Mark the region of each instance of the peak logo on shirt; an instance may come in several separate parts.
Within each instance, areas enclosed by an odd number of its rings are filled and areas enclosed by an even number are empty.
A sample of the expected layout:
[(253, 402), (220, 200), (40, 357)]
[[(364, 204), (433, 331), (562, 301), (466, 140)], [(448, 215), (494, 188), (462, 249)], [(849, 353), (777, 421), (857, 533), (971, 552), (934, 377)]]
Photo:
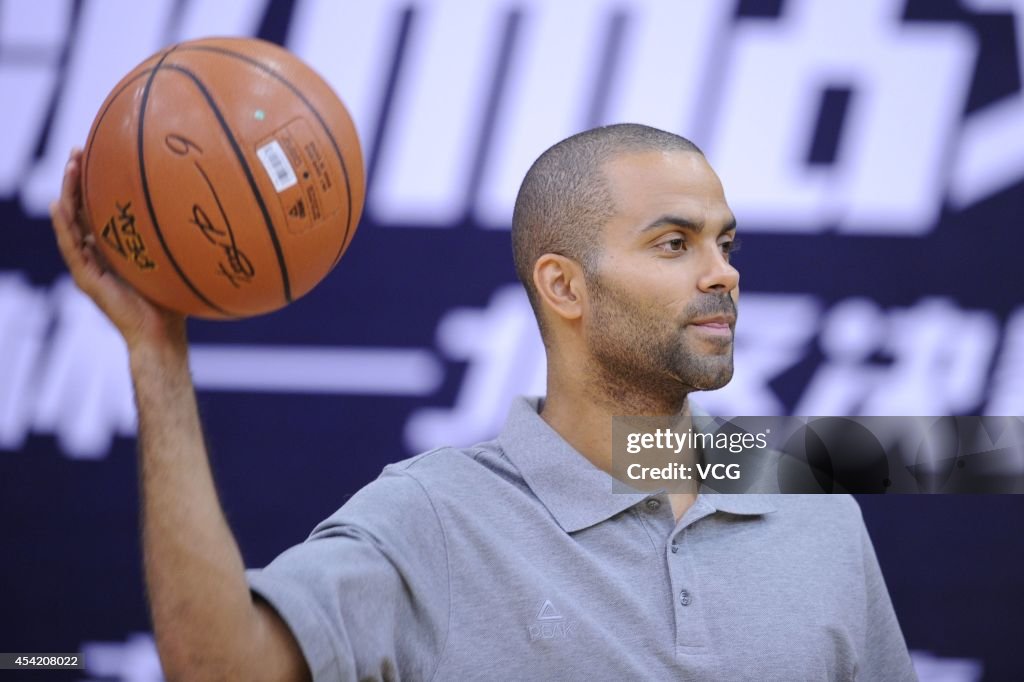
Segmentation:
[(545, 600), (538, 610), (535, 619), (528, 627), (530, 641), (544, 640), (567, 639), (575, 633), (579, 625), (578, 621), (566, 619), (555, 607), (550, 600)]

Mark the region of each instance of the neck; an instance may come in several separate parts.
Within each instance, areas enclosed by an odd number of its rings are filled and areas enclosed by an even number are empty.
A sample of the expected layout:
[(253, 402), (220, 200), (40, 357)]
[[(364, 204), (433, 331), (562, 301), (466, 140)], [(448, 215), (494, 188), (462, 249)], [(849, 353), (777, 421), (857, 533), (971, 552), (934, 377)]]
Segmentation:
[(612, 416), (627, 416), (680, 415), (688, 418), (690, 412), (687, 395), (683, 393), (671, 401), (636, 391), (623, 391), (621, 386), (598, 385), (595, 381), (565, 381), (562, 374), (549, 367), (547, 393), (540, 416), (575, 449), (599, 469), (612, 473)]

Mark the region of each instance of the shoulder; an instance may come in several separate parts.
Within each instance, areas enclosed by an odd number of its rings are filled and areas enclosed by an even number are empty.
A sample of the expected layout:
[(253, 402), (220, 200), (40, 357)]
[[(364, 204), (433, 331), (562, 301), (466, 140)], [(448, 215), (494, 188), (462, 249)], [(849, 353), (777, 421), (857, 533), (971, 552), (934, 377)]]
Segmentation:
[(780, 494), (772, 496), (777, 511), (769, 516), (779, 536), (787, 541), (810, 547), (855, 555), (859, 554), (866, 531), (859, 504), (852, 496), (845, 494)]
[(442, 447), (385, 466), (380, 475), (353, 495), (341, 508), (314, 530), (314, 535), (328, 527), (342, 525), (353, 525), (391, 535), (394, 528), (404, 535), (435, 530), (441, 524), (439, 509), (452, 504), (481, 499), (503, 482), (522, 485), (521, 479), (496, 442), (490, 441), (466, 448)]
[(380, 476), (404, 476), (418, 484), (427, 496), (436, 501), (448, 501), (454, 496), (460, 499), (484, 497), (507, 483), (519, 488), (525, 486), (519, 472), (505, 455), (497, 440), (479, 443), (466, 448), (442, 447), (387, 466)]

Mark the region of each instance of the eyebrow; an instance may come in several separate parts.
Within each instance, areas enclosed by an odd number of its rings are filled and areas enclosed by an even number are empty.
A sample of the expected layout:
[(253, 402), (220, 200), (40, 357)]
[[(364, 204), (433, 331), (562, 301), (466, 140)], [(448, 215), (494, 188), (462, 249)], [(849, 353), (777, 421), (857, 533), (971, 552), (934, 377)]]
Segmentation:
[[(666, 225), (673, 225), (682, 229), (690, 230), (698, 234), (704, 229), (704, 221), (697, 222), (681, 216), (667, 214), (661, 216), (643, 228), (642, 227), (641, 233), (662, 227)], [(736, 218), (733, 216), (722, 228), (718, 234), (722, 234), (736, 229), (737, 225)]]

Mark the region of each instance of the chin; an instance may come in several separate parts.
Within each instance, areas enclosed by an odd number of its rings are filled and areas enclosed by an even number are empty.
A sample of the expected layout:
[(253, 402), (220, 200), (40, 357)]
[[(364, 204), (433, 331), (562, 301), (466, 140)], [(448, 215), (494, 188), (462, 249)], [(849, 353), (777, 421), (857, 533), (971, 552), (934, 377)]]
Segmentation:
[(711, 376), (706, 375), (701, 377), (694, 384), (694, 389), (701, 391), (708, 391), (720, 389), (727, 385), (731, 380), (733, 376), (733, 368), (730, 364), (730, 366)]

